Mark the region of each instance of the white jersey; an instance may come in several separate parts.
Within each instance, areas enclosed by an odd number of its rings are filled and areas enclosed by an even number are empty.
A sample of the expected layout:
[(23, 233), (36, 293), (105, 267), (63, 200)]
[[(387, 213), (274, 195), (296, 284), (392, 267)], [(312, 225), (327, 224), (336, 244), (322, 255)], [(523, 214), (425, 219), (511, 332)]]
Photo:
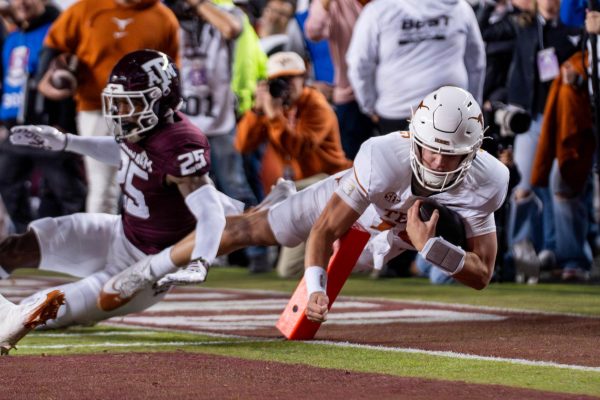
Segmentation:
[[(271, 208), (268, 215), (269, 224), (278, 242), (289, 247), (295, 246), (306, 240), (311, 229), (334, 192), (338, 194), (345, 202), (361, 215), (357, 222), (370, 232), (371, 238), (358, 263), (357, 269), (370, 268), (381, 268), (385, 262), (405, 250), (414, 248), (408, 240), (406, 233), (407, 211), (418, 197), (411, 192), (412, 170), (410, 164), (410, 137), (408, 132), (394, 132), (386, 135), (369, 139), (363, 144), (354, 161), (354, 167), (312, 185)], [(493, 214), (503, 203), (507, 193), (509, 174), (508, 169), (498, 160), (486, 152), (479, 151), (463, 181), (456, 187), (448, 191), (430, 196), (440, 203), (457, 212), (464, 221), (467, 237), (475, 237), (496, 231)]]
[[(200, 128), (205, 135), (211, 136), (228, 134), (235, 126), (235, 96), (231, 88), (232, 72), (232, 62), (233, 41), (226, 40), (214, 26), (201, 20), (187, 20), (181, 22), (181, 74), (183, 95), (185, 99), (185, 104), (182, 110), (189, 118), (194, 125)], [(234, 7), (219, 6), (239, 19), (242, 26), (242, 11)]]
[[(387, 135), (370, 139), (364, 143), (354, 161), (354, 166), (351, 173), (345, 175), (335, 192), (349, 205), (361, 215), (370, 205), (376, 210), (376, 217), (368, 228), (382, 230), (390, 229), (393, 235), (404, 241), (408, 238), (405, 233), (408, 210), (419, 197), (413, 194), (411, 189), (412, 171), (410, 164), (410, 156), (411, 140), (408, 132), (394, 132)], [(429, 197), (457, 212), (463, 218), (468, 238), (482, 235), (496, 231), (493, 214), (503, 203), (507, 193), (509, 174), (508, 169), (497, 159), (485, 151), (479, 151), (462, 183), (450, 190)]]

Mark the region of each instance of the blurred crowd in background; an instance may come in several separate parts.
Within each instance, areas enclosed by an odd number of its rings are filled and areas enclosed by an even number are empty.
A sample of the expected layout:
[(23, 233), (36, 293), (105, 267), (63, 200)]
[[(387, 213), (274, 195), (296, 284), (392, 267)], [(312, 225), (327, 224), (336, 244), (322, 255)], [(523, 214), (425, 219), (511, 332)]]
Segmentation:
[[(600, 32), (600, 14), (592, 1), (562, 0), (226, 0), (85, 0), (76, 1), (0, 0), (2, 51), (0, 121), (0, 237), (25, 231), (32, 219), (83, 212), (119, 213), (120, 197), (114, 168), (68, 153), (51, 153), (12, 146), (6, 138), (11, 127), (17, 124), (47, 124), (78, 135), (110, 135), (102, 116), (100, 93), (115, 62), (128, 52), (143, 48), (157, 49), (170, 55), (180, 67), (185, 103), (182, 110), (211, 141), (212, 177), (219, 190), (251, 207), (261, 201), (280, 176), (294, 181), (299, 189), (350, 166), (362, 143), (371, 137), (409, 128), (410, 115), (424, 96), (440, 86), (451, 85), (469, 90), (481, 104), (487, 129), (483, 148), (498, 157), (510, 170), (511, 177), (506, 204), (495, 214), (499, 247), (494, 280), (534, 284), (540, 281), (589, 282), (594, 280), (594, 257), (600, 250), (598, 176), (596, 171), (597, 83), (596, 35)], [(292, 249), (251, 247), (219, 259), (219, 264), (245, 265), (252, 274), (276, 269), (282, 278), (302, 275), (304, 246)], [(373, 278), (425, 276), (434, 284), (452, 283), (452, 279), (426, 263), (415, 252), (406, 252), (372, 274)], [(72, 73), (74, 83), (53, 82), (52, 71), (60, 67)]]

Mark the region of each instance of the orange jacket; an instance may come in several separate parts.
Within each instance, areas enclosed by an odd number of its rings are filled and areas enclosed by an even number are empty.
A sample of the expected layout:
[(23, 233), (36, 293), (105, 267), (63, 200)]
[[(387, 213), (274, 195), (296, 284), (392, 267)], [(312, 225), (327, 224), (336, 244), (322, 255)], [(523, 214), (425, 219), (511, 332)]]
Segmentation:
[(79, 58), (78, 75), (79, 86), (76, 95), (78, 110), (101, 110), (101, 92), (107, 83), (110, 72), (120, 58), (131, 51), (147, 48), (163, 51), (178, 62), (179, 38), (178, 34), (179, 24), (173, 13), (158, 0), (146, 0), (136, 6), (120, 6), (113, 0), (80, 0), (64, 11), (51, 27), (45, 40), (44, 46), (64, 52), (74, 54)]
[[(538, 186), (548, 186), (548, 180), (554, 159), (557, 158), (561, 176), (568, 182), (572, 189), (578, 192), (582, 190), (591, 169), (595, 150), (595, 139), (592, 127), (592, 115), (587, 84), (580, 88), (562, 82), (560, 74), (552, 84), (546, 102), (541, 133), (537, 148), (531, 179), (532, 184)], [(579, 52), (566, 61), (573, 66), (578, 74), (585, 77), (583, 58), (587, 59), (587, 55)]]
[(274, 183), (277, 177), (282, 176), (286, 167), (291, 168), (294, 174), (294, 180), (306, 178), (319, 173), (333, 174), (351, 166), (351, 161), (346, 158), (341, 145), (338, 122), (334, 112), (324, 96), (314, 88), (305, 87), (299, 99), (291, 110), (286, 111), (286, 115), (280, 115), (270, 120), (265, 116), (260, 116), (252, 111), (247, 111), (238, 124), (235, 145), (239, 152), (247, 153), (256, 149), (261, 143), (268, 141), (263, 164), (263, 183), (267, 189)]

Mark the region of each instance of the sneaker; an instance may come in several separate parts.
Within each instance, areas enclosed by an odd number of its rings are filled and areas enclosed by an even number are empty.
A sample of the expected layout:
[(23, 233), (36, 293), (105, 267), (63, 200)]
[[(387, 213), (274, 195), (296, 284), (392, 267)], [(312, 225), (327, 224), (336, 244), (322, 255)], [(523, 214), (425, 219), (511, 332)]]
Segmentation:
[(59, 290), (53, 290), (47, 293), (41, 293), (25, 304), (16, 305), (7, 301), (0, 305), (0, 355), (7, 355), (10, 349), (15, 348), (17, 342), (33, 329), (51, 319), (55, 319), (61, 305), (64, 304), (64, 294)]
[(538, 282), (540, 273), (541, 264), (537, 254), (531, 242), (527, 240), (523, 240), (514, 244), (512, 249), (516, 273), (515, 274), (515, 281), (518, 283), (525, 283), (534, 284)]
[(151, 261), (152, 257), (148, 256), (139, 261), (111, 278), (110, 280), (105, 283), (99, 295), (97, 303), (100, 309), (107, 312), (114, 310), (128, 303), (137, 294), (143, 290), (152, 286), (156, 279), (153, 275), (151, 269)]
[(177, 270), (177, 271), (166, 275), (155, 283), (153, 287), (156, 292), (163, 292), (167, 290), (172, 286), (199, 284), (205, 281), (210, 268), (210, 264), (202, 258), (194, 259), (186, 266)]
[(271, 187), (271, 190), (268, 195), (264, 198), (262, 202), (253, 209), (257, 211), (265, 209), (269, 209), (297, 192), (295, 184), (293, 181), (282, 179), (284, 178), (279, 178), (276, 183), (276, 184)]

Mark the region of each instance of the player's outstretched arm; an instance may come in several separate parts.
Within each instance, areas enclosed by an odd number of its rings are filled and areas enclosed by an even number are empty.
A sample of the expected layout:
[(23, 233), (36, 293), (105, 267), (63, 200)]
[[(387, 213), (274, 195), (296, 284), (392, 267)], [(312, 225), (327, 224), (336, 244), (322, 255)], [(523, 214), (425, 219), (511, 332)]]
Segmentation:
[(424, 223), (419, 216), (419, 208), (422, 202), (418, 199), (408, 211), (407, 216), (407, 233), (414, 247), (430, 262), (444, 270), (461, 283), (478, 290), (485, 288), (490, 282), (493, 271), (497, 248), (496, 236), (495, 232), (467, 239), (467, 251), (440, 238), (435, 238), (436, 225), (439, 217), (439, 212), (435, 210), (430, 220)]
[(333, 194), (331, 198), (311, 230), (307, 243), (305, 262), (305, 279), (309, 297), (306, 314), (309, 320), (317, 322), (324, 322), (327, 318), (329, 300), (326, 294), (326, 273), (325, 269), (331, 256), (333, 243), (346, 232), (361, 215), (342, 200), (337, 194)]
[(43, 125), (17, 125), (11, 129), (11, 135), (9, 139), (13, 145), (24, 146), (50, 151), (67, 151), (79, 154), (89, 156), (101, 162), (118, 167), (120, 164), (120, 148), (113, 137), (105, 136), (84, 137), (68, 133), (64, 133), (51, 126)]

